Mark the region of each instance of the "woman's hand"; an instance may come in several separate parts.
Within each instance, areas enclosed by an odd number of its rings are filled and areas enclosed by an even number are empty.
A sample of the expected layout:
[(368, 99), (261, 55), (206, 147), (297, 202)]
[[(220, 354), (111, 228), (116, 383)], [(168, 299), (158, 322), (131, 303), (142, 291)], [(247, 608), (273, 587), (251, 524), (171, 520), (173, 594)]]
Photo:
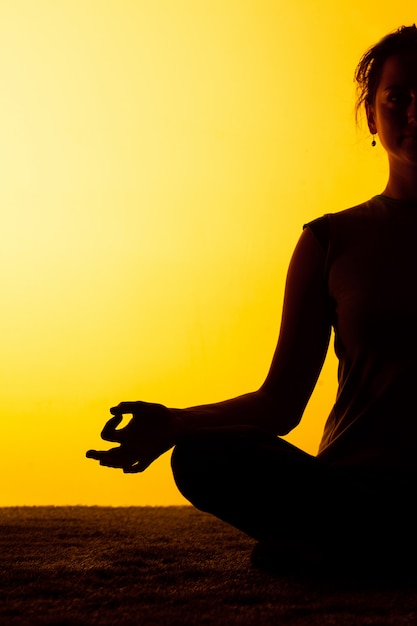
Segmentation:
[[(100, 465), (121, 469), (126, 473), (135, 473), (144, 471), (155, 459), (175, 445), (178, 435), (176, 424), (173, 415), (173, 411), (162, 405), (138, 401), (136, 402), (123, 402), (109, 410), (114, 415), (105, 425), (100, 436), (105, 440), (111, 442), (116, 442), (120, 445), (106, 451), (100, 450), (89, 450), (85, 456), (99, 461)], [(124, 414), (131, 414), (132, 418), (127, 425), (119, 429), (117, 428), (121, 422)]]

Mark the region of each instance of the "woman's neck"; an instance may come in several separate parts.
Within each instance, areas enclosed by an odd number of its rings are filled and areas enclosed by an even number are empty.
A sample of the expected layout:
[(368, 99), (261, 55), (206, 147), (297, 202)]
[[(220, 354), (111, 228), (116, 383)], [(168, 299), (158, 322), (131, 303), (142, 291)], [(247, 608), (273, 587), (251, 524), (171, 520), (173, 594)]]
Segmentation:
[(382, 194), (394, 199), (409, 201), (417, 201), (417, 167), (415, 167), (406, 172), (402, 171), (398, 172), (391, 168), (389, 179), (386, 187)]

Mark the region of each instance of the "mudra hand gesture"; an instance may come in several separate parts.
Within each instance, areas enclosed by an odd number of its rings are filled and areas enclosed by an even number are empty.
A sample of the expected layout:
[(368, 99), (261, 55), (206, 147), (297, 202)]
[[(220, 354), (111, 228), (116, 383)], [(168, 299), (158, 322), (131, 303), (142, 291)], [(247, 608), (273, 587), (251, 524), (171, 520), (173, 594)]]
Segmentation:
[[(171, 411), (163, 405), (138, 401), (134, 402), (123, 402), (109, 410), (113, 416), (105, 425), (101, 433), (102, 440), (119, 443), (119, 446), (106, 450), (90, 450), (86, 453), (87, 457), (99, 461), (101, 465), (109, 467), (122, 469), (124, 473), (135, 473), (144, 471), (155, 459), (168, 450), (176, 443), (174, 422)], [(122, 421), (125, 414), (131, 414), (132, 418), (127, 425), (121, 428), (117, 428)]]

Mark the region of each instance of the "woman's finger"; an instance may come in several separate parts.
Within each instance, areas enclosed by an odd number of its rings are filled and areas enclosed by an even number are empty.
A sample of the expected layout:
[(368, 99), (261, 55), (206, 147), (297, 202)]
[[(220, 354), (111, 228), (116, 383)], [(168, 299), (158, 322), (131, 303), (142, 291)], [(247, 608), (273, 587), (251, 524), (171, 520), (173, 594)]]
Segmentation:
[(122, 422), (123, 416), (122, 414), (117, 414), (108, 421), (105, 425), (101, 433), (102, 439), (112, 442), (116, 442), (121, 443), (121, 430), (119, 431), (116, 430), (117, 426)]
[(96, 460), (100, 460), (101, 456), (101, 454), (99, 451), (95, 450), (88, 450), (86, 453), (86, 457), (89, 458)]
[(133, 414), (137, 408), (137, 407), (139, 403), (137, 401), (133, 402), (129, 402), (125, 401), (127, 402), (122, 402), (120, 403), (116, 406), (110, 408), (110, 411), (113, 416), (125, 414), (131, 413)]

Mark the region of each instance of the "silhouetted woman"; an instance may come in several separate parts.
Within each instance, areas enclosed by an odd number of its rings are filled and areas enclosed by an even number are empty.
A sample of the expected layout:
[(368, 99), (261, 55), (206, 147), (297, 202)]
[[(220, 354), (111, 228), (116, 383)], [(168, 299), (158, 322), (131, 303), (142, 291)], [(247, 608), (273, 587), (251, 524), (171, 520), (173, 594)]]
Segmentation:
[[(174, 446), (172, 468), (179, 490), (199, 509), (210, 512), (258, 540), (251, 558), (255, 565), (279, 568), (378, 562), (401, 565), (417, 551), (415, 496), (417, 473), (417, 28), (411, 25), (386, 36), (362, 57), (355, 74), (359, 90), (358, 109), (364, 106), (374, 146), (376, 134), (389, 159), (389, 177), (384, 191), (358, 206), (322, 216), (305, 226), (294, 252), (288, 271), (280, 335), (267, 379), (258, 391), (223, 402), (179, 410), (142, 402), (123, 402), (110, 410), (113, 416), (104, 427), (102, 439), (121, 444), (107, 451), (90, 451), (86, 454), (104, 465), (128, 472), (141, 472), (157, 457)], [(312, 456), (280, 439), (299, 423), (323, 365), (332, 327), (335, 332), (335, 349), (339, 362), (339, 382), (336, 400), (327, 421), (317, 457)], [(118, 430), (123, 414), (134, 414), (127, 426)]]

